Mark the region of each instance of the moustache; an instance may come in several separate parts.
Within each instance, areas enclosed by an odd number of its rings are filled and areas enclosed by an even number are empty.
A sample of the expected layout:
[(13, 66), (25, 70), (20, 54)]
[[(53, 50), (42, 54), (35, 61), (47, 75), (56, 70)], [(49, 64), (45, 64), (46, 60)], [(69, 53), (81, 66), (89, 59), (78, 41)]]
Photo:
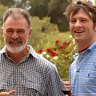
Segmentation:
[(22, 45), (22, 40), (18, 39), (11, 39), (13, 40), (9, 41), (9, 45), (11, 43), (15, 43), (13, 44), (17, 43), (21, 43)]

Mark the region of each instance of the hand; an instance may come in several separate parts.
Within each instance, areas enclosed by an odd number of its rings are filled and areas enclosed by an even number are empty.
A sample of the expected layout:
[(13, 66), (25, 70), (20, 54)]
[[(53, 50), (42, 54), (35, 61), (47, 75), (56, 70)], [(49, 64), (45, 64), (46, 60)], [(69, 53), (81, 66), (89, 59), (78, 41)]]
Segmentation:
[(14, 90), (12, 90), (8, 92), (2, 92), (1, 91), (0, 96), (10, 96), (15, 94), (17, 92)]

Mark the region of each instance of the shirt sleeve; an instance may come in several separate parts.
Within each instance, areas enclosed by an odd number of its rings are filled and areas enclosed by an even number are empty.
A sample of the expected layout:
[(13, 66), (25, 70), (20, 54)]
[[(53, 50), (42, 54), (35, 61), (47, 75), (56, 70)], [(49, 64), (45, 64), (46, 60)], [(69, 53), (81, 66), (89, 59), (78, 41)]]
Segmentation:
[(55, 67), (51, 67), (49, 71), (49, 75), (48, 86), (47, 84), (48, 88), (48, 92), (47, 90), (48, 93), (48, 96), (64, 96), (64, 92), (63, 94), (60, 81), (60, 76), (59, 75), (56, 67), (54, 66)]

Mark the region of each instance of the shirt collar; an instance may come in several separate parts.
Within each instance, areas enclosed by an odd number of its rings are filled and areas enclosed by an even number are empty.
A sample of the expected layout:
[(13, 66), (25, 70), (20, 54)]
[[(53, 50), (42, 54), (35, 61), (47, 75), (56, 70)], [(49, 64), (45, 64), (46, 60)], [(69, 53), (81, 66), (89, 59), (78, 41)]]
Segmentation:
[(29, 50), (29, 54), (30, 54), (34, 57), (36, 58), (37, 56), (38, 55), (32, 47), (31, 45), (28, 45), (30, 49)]
[(90, 50), (96, 49), (96, 42), (95, 42), (87, 49), (89, 50), (92, 51)]
[[(96, 42), (95, 42), (92, 44), (91, 45), (87, 50), (86, 48), (86, 51), (90, 51), (94, 49), (95, 48), (96, 50)], [(72, 56), (75, 58), (78, 57), (79, 54), (77, 53), (74, 53), (76, 54)]]
[[(26, 45), (29, 46), (30, 50), (29, 48), (29, 54), (30, 54), (34, 57), (36, 58), (37, 56), (38, 55), (32, 47), (31, 45)], [(0, 51), (1, 54), (6, 53), (6, 44)]]

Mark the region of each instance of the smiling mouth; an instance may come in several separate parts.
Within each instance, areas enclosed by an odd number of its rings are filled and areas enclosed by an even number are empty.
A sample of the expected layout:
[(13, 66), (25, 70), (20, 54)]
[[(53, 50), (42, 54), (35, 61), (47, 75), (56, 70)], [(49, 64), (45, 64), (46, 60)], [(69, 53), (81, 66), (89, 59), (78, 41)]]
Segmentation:
[(75, 33), (83, 33), (85, 31), (75, 31)]
[(18, 42), (9, 42), (9, 45), (22, 45), (22, 42), (20, 41)]

